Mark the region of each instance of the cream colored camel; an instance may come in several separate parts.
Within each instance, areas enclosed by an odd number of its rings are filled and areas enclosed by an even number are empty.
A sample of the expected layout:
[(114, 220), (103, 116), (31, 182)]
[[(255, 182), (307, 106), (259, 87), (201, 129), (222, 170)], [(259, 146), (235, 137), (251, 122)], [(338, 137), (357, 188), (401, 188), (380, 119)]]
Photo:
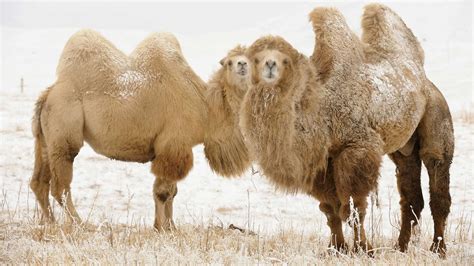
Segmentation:
[[(445, 255), (444, 228), (450, 206), (449, 183), (449, 172), (454, 146), (452, 121), (447, 104), (438, 89), (426, 78), (423, 68), (423, 51), (411, 32), (394, 12), (382, 5), (368, 5), (363, 16), (363, 35), (361, 41), (351, 32), (343, 17), (337, 10), (329, 8), (316, 8), (310, 15), (316, 35), (316, 47), (311, 60), (300, 54), (282, 38), (270, 36), (261, 38), (249, 47), (248, 56), (255, 63), (253, 79), (255, 85), (250, 88), (243, 101), (240, 125), (251, 152), (265, 174), (280, 188), (290, 192), (301, 191), (310, 194), (321, 201), (320, 208), (327, 217), (332, 236), (331, 244), (342, 250), (346, 247), (342, 229), (342, 221), (349, 220), (354, 228), (355, 248), (372, 249), (365, 236), (364, 223), (368, 193), (376, 189), (382, 155), (389, 154), (397, 165), (398, 186), (401, 194), (402, 222), (399, 245), (402, 250), (406, 250), (411, 231), (410, 221), (416, 222), (423, 206), (419, 177), (422, 160), (427, 168), (430, 176), (430, 203), (435, 225), (435, 232), (432, 250)], [(351, 200), (357, 212), (351, 212)]]
[[(154, 226), (158, 229), (167, 229), (173, 226), (173, 199), (177, 192), (177, 182), (185, 177), (193, 165), (192, 147), (203, 142), (206, 137), (208, 142), (213, 141), (213, 134), (207, 133), (209, 121), (214, 115), (210, 115), (206, 97), (208, 87), (190, 68), (183, 56), (177, 39), (169, 33), (152, 34), (139, 44), (129, 57), (125, 55), (99, 34), (90, 30), (82, 30), (72, 36), (66, 44), (57, 69), (57, 81), (40, 96), (37, 102), (32, 128), (36, 139), (34, 172), (30, 185), (42, 208), (44, 221), (54, 221), (48, 197), (49, 191), (74, 221), (81, 222), (72, 201), (71, 188), (73, 162), (85, 140), (98, 153), (117, 160), (145, 163), (151, 161), (151, 171), (156, 177), (153, 192), (156, 212)], [(218, 141), (213, 142), (214, 148), (206, 154), (217, 159), (221, 153), (234, 163), (227, 164), (224, 171), (215, 169), (229, 175), (237, 175), (244, 170), (248, 161), (245, 147), (239, 147), (243, 140), (231, 140), (240, 135), (228, 135), (229, 139), (240, 152), (230, 151)]]
[(250, 63), (245, 55), (246, 48), (242, 46), (238, 46), (230, 51), (227, 56), (220, 61), (222, 67), (213, 75), (208, 83), (207, 101), (209, 105), (209, 115), (207, 133), (204, 140), (205, 150), (205, 154), (212, 169), (219, 174), (226, 176), (238, 175), (244, 172), (250, 165), (250, 158), (238, 125), (238, 115), (243, 97), (251, 83), (251, 72)]

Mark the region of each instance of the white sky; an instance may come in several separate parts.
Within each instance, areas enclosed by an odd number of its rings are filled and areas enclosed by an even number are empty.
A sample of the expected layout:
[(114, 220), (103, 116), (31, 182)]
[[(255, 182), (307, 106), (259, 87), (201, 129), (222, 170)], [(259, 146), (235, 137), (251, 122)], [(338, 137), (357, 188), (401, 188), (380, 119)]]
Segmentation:
[[(93, 28), (101, 32), (119, 48), (128, 53), (150, 32), (168, 31), (174, 33), (180, 41), (184, 54), (191, 65), (205, 81), (218, 66), (217, 62), (238, 43), (249, 44), (259, 37), (266, 34), (275, 34), (283, 36), (299, 50), (307, 55), (311, 54), (314, 44), (314, 35), (307, 18), (308, 13), (316, 6), (333, 6), (339, 9), (345, 16), (349, 25), (356, 33), (360, 33), (360, 20), (363, 6), (371, 1), (354, 1), (281, 2), (277, 3), (267, 2), (225, 2), (127, 2), (103, 1), (99, 2), (81, 1), (61, 1), (8, 2), (2, 1), (1, 6), (1, 90), (17, 90), (20, 78), (24, 77), (31, 90), (38, 91), (54, 82), (56, 65), (61, 51), (68, 38), (80, 28)], [(451, 86), (457, 90), (455, 97), (461, 100), (466, 99), (473, 101), (472, 84), (472, 46), (472, 1), (391, 1), (386, 3), (399, 14), (419, 39), (425, 49), (427, 61), (426, 67), (428, 72), (442, 89)]]

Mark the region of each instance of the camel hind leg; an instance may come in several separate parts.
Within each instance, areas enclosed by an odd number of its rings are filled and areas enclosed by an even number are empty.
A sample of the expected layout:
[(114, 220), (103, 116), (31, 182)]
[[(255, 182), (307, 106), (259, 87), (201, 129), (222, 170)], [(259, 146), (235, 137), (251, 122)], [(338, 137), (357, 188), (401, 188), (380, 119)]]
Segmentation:
[(451, 201), (451, 197), (449, 189), (450, 177), (450, 166), (453, 158), (454, 148), (454, 136), (452, 120), (448, 106), (444, 98), (435, 86), (431, 82), (430, 87), (430, 96), (424, 116), (421, 121), (417, 130), (420, 137), (420, 156), (428, 172), (429, 177), (430, 207), (434, 223), (434, 232), (433, 243), (430, 249), (434, 252), (439, 253), (443, 258), (446, 254), (446, 248), (444, 234), (447, 218), (450, 211)]
[(71, 189), (71, 185), (73, 173), (73, 162), (75, 155), (70, 153), (63, 150), (58, 150), (50, 153), (51, 169), (52, 176), (51, 183), (51, 193), (56, 200), (64, 209), (66, 213), (66, 216), (70, 222), (81, 223), (81, 220), (74, 206), (72, 199)]
[(33, 175), (30, 182), (30, 187), (34, 193), (38, 201), (42, 211), (41, 223), (50, 223), (54, 222), (54, 216), (52, 212), (50, 203), (49, 198), (50, 186), (51, 174), (47, 154), (43, 149), (44, 144), (40, 137), (35, 140), (35, 162)]
[(50, 187), (52, 195), (56, 200), (64, 209), (67, 217), (70, 222), (80, 223), (81, 220), (73, 204), (71, 192), (71, 185), (73, 174), (73, 162), (80, 149), (83, 145), (83, 128), (84, 122), (82, 106), (80, 102), (69, 97), (60, 94), (68, 90), (61, 90), (64, 88), (54, 88), (50, 93), (46, 105), (41, 114), (41, 122), (46, 144), (48, 155), (48, 159), (50, 166), (51, 176)]
[(419, 143), (415, 143), (413, 149), (409, 155), (405, 155), (399, 151), (389, 154), (390, 159), (395, 163), (396, 167), (397, 185), (400, 196), (401, 218), (401, 228), (398, 240), (398, 244), (401, 251), (405, 252), (409, 243), (413, 226), (418, 224), (421, 212), (424, 206), (424, 201), (421, 186), (421, 181), (420, 177), (421, 173), (421, 160), (419, 154)]

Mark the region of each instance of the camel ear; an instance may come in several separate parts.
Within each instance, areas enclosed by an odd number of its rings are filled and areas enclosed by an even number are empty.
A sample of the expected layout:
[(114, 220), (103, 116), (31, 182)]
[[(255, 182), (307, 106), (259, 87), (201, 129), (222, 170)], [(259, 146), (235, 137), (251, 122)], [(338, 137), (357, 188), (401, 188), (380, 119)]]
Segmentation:
[(225, 66), (224, 65), (226, 58), (224, 58), (226, 57), (222, 58), (219, 62), (221, 66)]

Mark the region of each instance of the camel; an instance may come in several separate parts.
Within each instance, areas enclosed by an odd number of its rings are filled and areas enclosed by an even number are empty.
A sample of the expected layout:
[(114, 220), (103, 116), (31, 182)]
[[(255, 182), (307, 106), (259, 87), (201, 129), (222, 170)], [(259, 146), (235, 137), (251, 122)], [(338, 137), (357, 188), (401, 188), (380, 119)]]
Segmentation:
[(284, 191), (308, 193), (320, 201), (320, 210), (326, 214), (331, 233), (331, 246), (341, 250), (347, 249), (342, 230), (342, 221), (349, 221), (354, 230), (354, 249), (361, 249), (373, 254), (371, 245), (367, 241), (364, 226), (368, 194), (376, 189), (382, 157), (387, 153), (397, 166), (397, 182), (401, 197), (402, 222), (398, 245), (401, 251), (406, 251), (410, 237), (412, 223), (416, 224), (424, 204), (420, 184), (421, 161), (426, 166), (430, 179), (430, 205), (434, 222), (434, 237), (431, 250), (445, 257), (446, 247), (444, 237), (444, 230), (451, 203), (449, 191), (449, 168), (453, 157), (454, 143), (452, 120), (447, 103), (441, 93), (425, 75), (423, 68), (423, 50), (414, 36), (398, 15), (383, 5), (373, 4), (365, 7), (362, 23), (363, 32), (361, 41), (348, 27), (343, 16), (334, 8), (316, 8), (309, 15), (316, 35), (316, 43), (314, 52), (310, 59), (301, 54), (282, 38), (277, 36), (265, 36), (254, 42), (248, 49), (248, 57), (254, 64), (253, 83), (244, 98), (241, 111), (240, 126), (252, 156), (269, 179)]
[[(205, 152), (212, 162), (223, 154), (225, 159), (232, 162), (224, 165), (212, 164), (221, 167), (215, 170), (228, 175), (239, 175), (248, 166), (247, 151), (242, 140), (232, 140), (237, 134), (224, 136), (234, 145), (223, 145), (220, 139), (214, 140), (214, 134), (208, 132), (210, 119), (216, 118), (209, 110), (223, 107), (209, 106), (206, 96), (209, 92), (206, 84), (194, 72), (184, 58), (178, 41), (171, 33), (154, 33), (141, 42), (128, 57), (97, 32), (90, 30), (81, 30), (72, 36), (66, 44), (59, 61), (56, 82), (41, 94), (37, 101), (32, 126), (35, 143), (35, 163), (30, 185), (42, 210), (42, 222), (55, 222), (48, 197), (50, 190), (52, 195), (67, 213), (68, 222), (82, 222), (72, 202), (71, 187), (74, 159), (86, 141), (97, 153), (113, 159), (130, 162), (151, 163), (151, 171), (155, 176), (153, 195), (155, 203), (155, 216), (154, 227), (159, 230), (173, 229), (173, 200), (177, 193), (177, 182), (186, 177), (193, 164), (192, 147), (203, 142), (211, 143), (213, 147)], [(212, 131), (220, 128), (214, 123)], [(233, 126), (227, 123), (224, 131)]]
[(247, 90), (251, 83), (251, 72), (250, 63), (245, 55), (246, 51), (246, 47), (239, 45), (229, 52), (227, 56), (220, 60), (221, 67), (210, 79), (208, 83), (208, 90), (206, 97), (209, 107), (209, 115), (207, 133), (204, 139), (204, 152), (212, 169), (217, 173), (224, 176), (238, 176), (250, 167), (251, 162), (249, 157), (249, 153), (245, 145), (242, 135), (238, 126), (240, 105)]

